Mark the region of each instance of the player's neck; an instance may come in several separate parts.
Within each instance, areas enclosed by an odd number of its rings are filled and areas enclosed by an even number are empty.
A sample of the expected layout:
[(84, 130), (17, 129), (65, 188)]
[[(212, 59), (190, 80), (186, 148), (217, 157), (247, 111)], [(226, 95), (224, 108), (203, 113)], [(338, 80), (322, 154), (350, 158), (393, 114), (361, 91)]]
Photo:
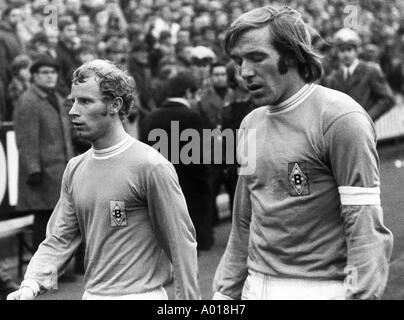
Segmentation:
[(288, 80), (289, 86), (288, 84), (288, 89), (277, 103), (278, 104), (285, 102), (287, 100), (293, 96), (303, 88), (306, 83), (303, 80), (296, 72), (296, 75), (291, 77), (289, 77), (289, 82)]
[(98, 150), (109, 148), (123, 141), (128, 135), (124, 129), (122, 125), (117, 125), (115, 126), (109, 130), (108, 134), (93, 142), (92, 141), (92, 145), (93, 149)]

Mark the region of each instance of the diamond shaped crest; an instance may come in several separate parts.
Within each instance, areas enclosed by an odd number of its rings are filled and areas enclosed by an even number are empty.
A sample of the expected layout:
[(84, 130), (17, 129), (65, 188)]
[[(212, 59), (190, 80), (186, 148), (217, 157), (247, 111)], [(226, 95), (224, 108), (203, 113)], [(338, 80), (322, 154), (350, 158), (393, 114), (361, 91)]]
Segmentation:
[(291, 173), (289, 177), (290, 181), (291, 184), (299, 196), (300, 195), (301, 195), (307, 182), (307, 177), (301, 169), (298, 164), (299, 163), (295, 163)]

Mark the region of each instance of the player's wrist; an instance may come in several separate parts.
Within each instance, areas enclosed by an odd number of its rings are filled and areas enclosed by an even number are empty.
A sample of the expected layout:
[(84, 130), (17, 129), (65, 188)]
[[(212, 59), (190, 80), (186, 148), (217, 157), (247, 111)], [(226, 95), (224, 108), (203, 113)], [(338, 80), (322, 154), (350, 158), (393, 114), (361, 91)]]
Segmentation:
[(23, 280), (20, 286), (20, 290), (24, 288), (28, 288), (32, 290), (33, 296), (35, 297), (39, 295), (40, 289), (39, 285), (35, 280), (31, 279), (27, 279)]
[(235, 300), (230, 297), (219, 292), (215, 292), (212, 298), (212, 300)]

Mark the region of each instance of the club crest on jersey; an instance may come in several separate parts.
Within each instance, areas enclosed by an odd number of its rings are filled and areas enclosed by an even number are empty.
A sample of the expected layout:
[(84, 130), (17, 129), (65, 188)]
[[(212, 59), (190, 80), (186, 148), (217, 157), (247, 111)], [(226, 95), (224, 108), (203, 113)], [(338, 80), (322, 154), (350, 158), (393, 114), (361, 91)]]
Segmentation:
[(292, 163), (288, 163), (288, 173), (289, 189), (291, 196), (302, 196), (310, 194), (309, 187), (309, 182), (306, 167), (306, 162), (294, 162)]
[(123, 201), (115, 200), (111, 200), (110, 203), (110, 217), (111, 227), (123, 227), (127, 226), (127, 219), (125, 206), (125, 202)]

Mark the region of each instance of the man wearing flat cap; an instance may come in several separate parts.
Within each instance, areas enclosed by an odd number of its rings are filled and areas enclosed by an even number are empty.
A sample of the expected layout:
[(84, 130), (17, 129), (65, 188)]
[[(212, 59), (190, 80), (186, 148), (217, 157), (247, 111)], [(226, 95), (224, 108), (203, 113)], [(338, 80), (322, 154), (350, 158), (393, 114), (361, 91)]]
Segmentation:
[(63, 172), (68, 161), (72, 156), (72, 151), (70, 133), (70, 125), (67, 112), (63, 107), (63, 99), (55, 90), (58, 77), (58, 66), (54, 60), (48, 57), (42, 57), (32, 63), (30, 68), (33, 84), (21, 97), (16, 107), (14, 116), (16, 139), (19, 155), (19, 190), (17, 210), (22, 211), (28, 211), (34, 214), (34, 226), (33, 237), (34, 251), (45, 238), (47, 222), (58, 199)]
[(395, 103), (393, 94), (380, 67), (377, 63), (363, 61), (358, 58), (361, 42), (359, 35), (354, 30), (347, 28), (343, 28), (336, 33), (334, 37), (334, 41), (338, 54), (341, 67), (329, 76), (327, 87), (346, 93), (359, 103), (368, 113), (374, 122), (393, 107)]
[(214, 52), (210, 48), (203, 46), (197, 46), (192, 49), (191, 54), (191, 69), (193, 74), (198, 81), (200, 87), (202, 88), (207, 85), (208, 85), (209, 81), (210, 73), (210, 68), (213, 63), (217, 62), (217, 58)]

